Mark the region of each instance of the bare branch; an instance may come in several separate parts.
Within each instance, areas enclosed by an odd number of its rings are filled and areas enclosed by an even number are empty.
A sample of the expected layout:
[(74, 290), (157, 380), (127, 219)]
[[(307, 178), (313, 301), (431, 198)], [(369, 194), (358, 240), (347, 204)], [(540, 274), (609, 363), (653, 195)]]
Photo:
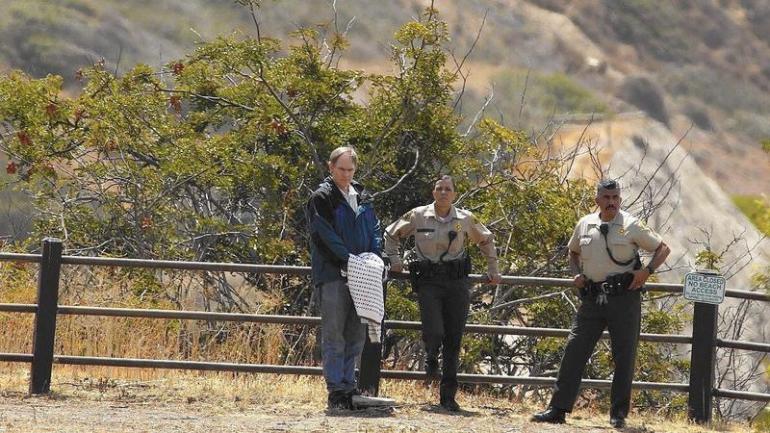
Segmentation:
[(255, 6), (254, 1), (249, 1), (249, 4), (250, 14), (254, 23), (257, 34), (257, 41), (261, 43), (262, 42), (261, 35), (260, 26)]
[(466, 131), (462, 136), (465, 137), (469, 136), (473, 128), (474, 128), (488, 106), (492, 101), (494, 97), (494, 87), (491, 85), (489, 94), (485, 97), (485, 101), (479, 110), (478, 110), (469, 126)]
[(415, 160), (411, 168), (407, 172), (403, 174), (395, 184), (388, 188), (384, 190), (375, 193), (371, 195), (373, 200), (382, 194), (386, 194), (390, 192), (396, 188), (408, 177), (415, 171), (418, 166), (420, 155), (419, 148), (415, 148)]
[(472, 52), (473, 52), (479, 40), (486, 21), (489, 9), (486, 9), (480, 25), (478, 29), (475, 37), (470, 47), (466, 52), (461, 61), (458, 63), (453, 53), (451, 53), (452, 60), (455, 62), (456, 69), (452, 76), (455, 77), (459, 74), (462, 78), (463, 83), (460, 91), (453, 104), (453, 109), (455, 109), (463, 96), (467, 79), (467, 75), (462, 72), (462, 68)]
[(632, 206), (639, 200), (642, 195), (644, 190), (648, 187), (656, 175), (665, 164), (668, 159), (679, 146), (693, 128), (693, 123), (690, 126), (671, 149), (666, 153), (665, 157), (661, 160), (656, 168), (646, 181), (644, 186), (640, 190), (639, 194), (630, 202), (628, 206)]
[(525, 79), (524, 86), (522, 90), (522, 94), (520, 100), (520, 106), (518, 114), (518, 121), (521, 122), (521, 119), (525, 102), (526, 92), (528, 88), (528, 84), (529, 76), (531, 71), (528, 67), (527, 72)]
[(572, 289), (567, 289), (556, 292), (549, 293), (542, 295), (526, 298), (517, 299), (513, 301), (506, 302), (502, 304), (496, 305), (489, 308), (488, 311), (493, 311), (520, 304), (532, 302), (553, 297), (560, 296), (566, 292), (570, 291)]

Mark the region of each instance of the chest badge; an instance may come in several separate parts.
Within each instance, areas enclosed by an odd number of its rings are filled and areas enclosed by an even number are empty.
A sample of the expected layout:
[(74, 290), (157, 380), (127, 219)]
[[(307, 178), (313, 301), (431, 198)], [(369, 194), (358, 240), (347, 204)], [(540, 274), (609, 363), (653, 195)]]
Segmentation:
[(618, 229), (618, 233), (620, 236), (624, 236), (626, 234), (626, 230), (622, 227)]
[(462, 227), (460, 223), (457, 223), (455, 226), (455, 230), (458, 232), (460, 232)]

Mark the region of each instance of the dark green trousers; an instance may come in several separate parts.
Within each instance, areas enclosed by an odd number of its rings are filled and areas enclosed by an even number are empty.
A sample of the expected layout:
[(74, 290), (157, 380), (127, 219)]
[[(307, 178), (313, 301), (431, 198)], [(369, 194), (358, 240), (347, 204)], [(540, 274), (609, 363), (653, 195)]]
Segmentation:
[(585, 297), (574, 319), (562, 360), (550, 405), (563, 410), (571, 411), (578, 394), (583, 372), (597, 342), (606, 327), (610, 332), (612, 357), (615, 365), (611, 388), (611, 406), (610, 415), (614, 417), (627, 417), (630, 407), (631, 391), (641, 319), (641, 295), (636, 291), (624, 295), (608, 297), (608, 303), (600, 306), (593, 297)]
[(457, 375), (461, 342), (469, 310), (470, 284), (467, 278), (437, 280), (439, 279), (421, 280), (418, 284), (418, 296), (422, 325), (422, 337), (428, 357), (437, 358), (440, 349), (442, 354), (442, 377), (440, 387), (442, 397), (454, 397), (458, 387)]

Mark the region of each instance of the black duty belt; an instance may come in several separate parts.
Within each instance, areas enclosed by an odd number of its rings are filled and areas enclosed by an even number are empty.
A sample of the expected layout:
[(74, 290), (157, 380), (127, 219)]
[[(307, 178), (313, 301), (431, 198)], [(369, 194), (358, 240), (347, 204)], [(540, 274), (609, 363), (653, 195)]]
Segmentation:
[(620, 296), (628, 294), (632, 292), (629, 288), (634, 278), (634, 274), (630, 272), (619, 274), (611, 275), (604, 281), (596, 282), (589, 280), (584, 288), (580, 288), (580, 296), (596, 298), (597, 305), (607, 304), (607, 296)]
[(432, 279), (461, 279), (466, 277), (470, 272), (470, 260), (467, 255), (459, 259), (438, 263), (434, 263), (426, 260), (422, 261), (414, 261), (409, 264), (410, 277), (413, 282), (421, 280)]

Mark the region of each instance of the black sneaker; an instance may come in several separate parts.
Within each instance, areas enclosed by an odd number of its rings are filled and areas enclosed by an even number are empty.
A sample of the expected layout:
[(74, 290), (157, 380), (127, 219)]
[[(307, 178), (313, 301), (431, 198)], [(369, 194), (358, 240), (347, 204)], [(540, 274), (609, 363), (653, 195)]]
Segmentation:
[(349, 410), (352, 408), (351, 399), (346, 391), (339, 390), (335, 391), (329, 392), (327, 402), (327, 408), (330, 410)]
[(553, 407), (549, 407), (544, 411), (536, 414), (531, 417), (531, 421), (536, 422), (541, 422), (557, 424), (561, 424), (565, 423), (565, 415), (566, 411)]

